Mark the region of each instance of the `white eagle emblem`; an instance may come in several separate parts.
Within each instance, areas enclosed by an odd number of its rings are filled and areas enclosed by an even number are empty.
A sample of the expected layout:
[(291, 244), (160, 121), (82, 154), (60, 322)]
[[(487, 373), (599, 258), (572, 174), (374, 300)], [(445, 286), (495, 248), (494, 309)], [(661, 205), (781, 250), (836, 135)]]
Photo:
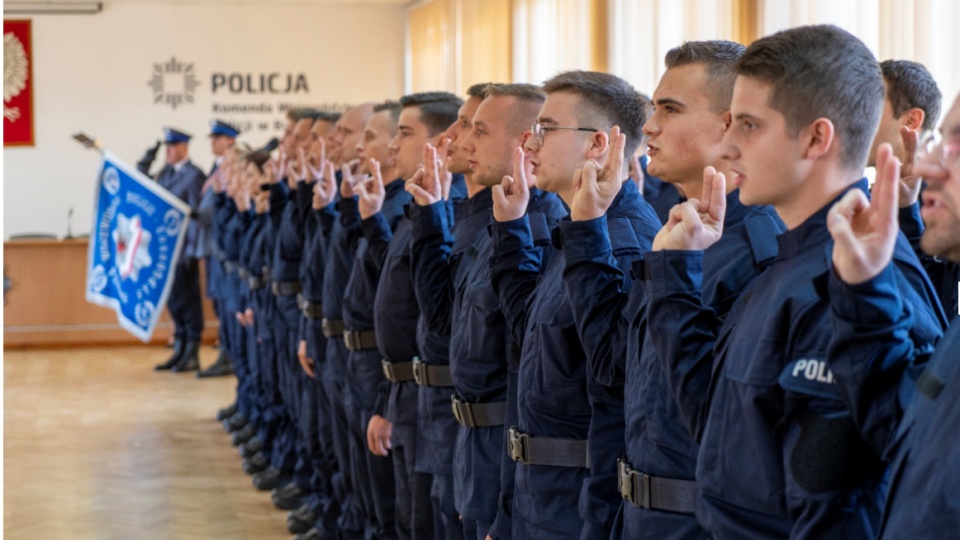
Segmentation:
[(117, 218), (117, 225), (112, 235), (116, 248), (116, 263), (122, 279), (130, 278), (134, 281), (138, 280), (140, 269), (152, 265), (152, 259), (149, 253), (150, 232), (143, 229), (140, 216), (136, 215), (129, 217), (119, 214)]
[(25, 49), (21, 41), (12, 32), (4, 33), (4, 80), (3, 84), (4, 100), (3, 114), (5, 119), (11, 122), (16, 121), (20, 116), (19, 108), (8, 108), (7, 104), (13, 98), (19, 95), (26, 88), (28, 72), (28, 62)]

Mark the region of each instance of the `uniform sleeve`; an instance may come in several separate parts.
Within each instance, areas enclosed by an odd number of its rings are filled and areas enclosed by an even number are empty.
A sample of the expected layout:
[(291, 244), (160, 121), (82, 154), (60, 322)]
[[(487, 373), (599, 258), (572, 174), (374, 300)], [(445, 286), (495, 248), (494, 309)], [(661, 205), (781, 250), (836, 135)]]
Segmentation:
[(703, 276), (703, 251), (659, 251), (644, 253), (644, 265), (647, 276), (647, 289), (650, 296), (647, 313), (648, 331), (653, 341), (657, 356), (688, 429), (699, 443), (705, 424), (709, 405), (707, 400), (713, 366), (713, 350), (720, 324), (714, 310), (702, 306), (701, 295)]
[(912, 313), (902, 301), (894, 266), (890, 265), (874, 279), (858, 285), (849, 285), (830, 272), (828, 290), (831, 313), (832, 335), (827, 352), (829, 366), (861, 432), (878, 456), (887, 457), (906, 403), (897, 397), (907, 395), (916, 379), (912, 377), (904, 377), (906, 365), (921, 361), (932, 352), (932, 347), (917, 348), (910, 336), (910, 330), (915, 322)]
[(623, 328), (621, 324), (622, 312), (628, 296), (623, 291), (624, 275), (614, 257), (606, 220), (602, 217), (587, 221), (560, 221), (560, 227), (564, 241), (565, 266), (563, 275), (569, 300), (573, 310), (577, 329), (589, 363), (597, 381), (608, 386), (623, 378), (623, 362), (625, 354)]
[(270, 218), (275, 230), (279, 230), (284, 209), (289, 200), (285, 183), (285, 178), (280, 181), (270, 185), (269, 206), (270, 204)]
[(439, 202), (429, 206), (412, 205), (410, 210), (413, 238), (411, 245), (411, 267), (415, 293), (423, 317), (429, 330), (441, 335), (449, 335), (452, 300), (453, 296), (451, 257), (454, 237), (448, 224), (450, 217), (445, 209), (449, 204)]
[(494, 222), (492, 229), (493, 246), (492, 269), (492, 285), (498, 297), (501, 309), (513, 333), (514, 339), (518, 344), (522, 343), (528, 313), (529, 301), (537, 282), (541, 267), (541, 251), (534, 246), (529, 217), (526, 215), (516, 220), (505, 222)]

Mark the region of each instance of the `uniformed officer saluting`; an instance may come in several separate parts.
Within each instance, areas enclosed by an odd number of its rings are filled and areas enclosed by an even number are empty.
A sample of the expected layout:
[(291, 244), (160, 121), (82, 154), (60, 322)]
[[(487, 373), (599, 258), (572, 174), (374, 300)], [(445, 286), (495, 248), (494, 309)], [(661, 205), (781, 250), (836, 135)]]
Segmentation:
[[(192, 219), (188, 225), (182, 252), (175, 271), (175, 275), (167, 306), (175, 327), (175, 341), (174, 352), (166, 362), (155, 366), (155, 370), (169, 370), (177, 372), (196, 370), (200, 367), (198, 354), (203, 325), (203, 317), (198, 258), (200, 253), (199, 224)], [(182, 200), (193, 210), (199, 207), (205, 174), (188, 159), (188, 145), (191, 135), (169, 127), (164, 129), (163, 143), (166, 148), (166, 163), (156, 177), (158, 184)], [(147, 175), (158, 147), (154, 147), (137, 166), (140, 171)]]
[[(883, 451), (872, 418), (861, 415), (863, 404), (875, 399), (881, 409), (896, 406), (896, 394), (877, 393), (858, 379), (828, 369), (827, 345), (831, 335), (829, 306), (818, 294), (829, 271), (830, 236), (827, 230), (827, 211), (846, 193), (866, 190), (866, 179), (860, 179), (885, 96), (879, 66), (867, 47), (851, 34), (832, 26), (811, 26), (787, 30), (755, 41), (739, 60), (731, 107), (732, 123), (721, 145), (743, 204), (771, 204), (789, 230), (778, 237), (778, 259), (739, 296), (722, 325), (701, 299), (703, 251), (716, 243), (723, 231), (726, 202), (724, 177), (705, 173), (704, 200), (678, 204), (644, 260), (650, 275), (648, 320), (664, 373), (700, 446), (696, 475), (700, 494), (696, 509), (698, 520), (714, 538), (872, 538), (878, 518)], [(909, 331), (918, 345), (931, 345), (941, 333), (941, 323), (931, 306), (937, 302), (931, 284), (903, 235), (896, 239), (896, 290), (913, 311)], [(908, 367), (906, 362), (885, 363), (886, 376), (895, 376)], [(848, 386), (865, 394), (852, 401)]]

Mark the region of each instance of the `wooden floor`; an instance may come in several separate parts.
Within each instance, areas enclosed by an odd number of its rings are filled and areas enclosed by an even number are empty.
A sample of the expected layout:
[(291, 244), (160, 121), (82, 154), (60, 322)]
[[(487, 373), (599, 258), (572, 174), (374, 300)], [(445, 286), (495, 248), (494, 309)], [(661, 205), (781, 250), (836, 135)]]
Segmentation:
[[(151, 367), (169, 355), (168, 348), (146, 347), (11, 351), (4, 352), (4, 535), (6, 539), (243, 539), (287, 539), (285, 513), (274, 508), (267, 492), (257, 492), (240, 467), (240, 459), (214, 414), (232, 400), (235, 378), (198, 379), (191, 374), (154, 373)], [(206, 345), (201, 352), (201, 364), (207, 365), (215, 359), (216, 351)]]

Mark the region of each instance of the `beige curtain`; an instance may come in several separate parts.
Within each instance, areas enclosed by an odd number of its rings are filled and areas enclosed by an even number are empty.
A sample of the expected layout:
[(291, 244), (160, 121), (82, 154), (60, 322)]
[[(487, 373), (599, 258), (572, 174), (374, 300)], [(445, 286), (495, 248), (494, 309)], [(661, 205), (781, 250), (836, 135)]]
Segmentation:
[(609, 0), (608, 25), (609, 71), (629, 81), (640, 91), (651, 95), (664, 71), (663, 59), (667, 51), (684, 41), (714, 39), (724, 39), (742, 42), (755, 34), (756, 9), (754, 0)]
[(956, 0), (845, 0), (841, 2), (826, 0), (761, 0), (761, 35), (769, 34), (781, 29), (808, 24), (831, 23), (846, 29), (863, 40), (879, 59), (906, 59), (922, 63), (931, 71), (944, 96), (944, 110), (950, 106), (960, 89), (960, 35), (957, 31), (960, 26), (960, 3)]
[(458, 0), (459, 42), (459, 81), (458, 90), (463, 93), (470, 85), (485, 82), (512, 82), (512, 47), (511, 0)]
[(609, 69), (606, 33), (609, 0), (513, 0), (513, 78), (515, 82), (541, 83), (560, 71), (572, 69), (605, 70)]
[(416, 4), (408, 9), (408, 67), (406, 88), (408, 92), (437, 91), (456, 91), (456, 62), (454, 46), (455, 36), (453, 4), (450, 0), (430, 0)]

